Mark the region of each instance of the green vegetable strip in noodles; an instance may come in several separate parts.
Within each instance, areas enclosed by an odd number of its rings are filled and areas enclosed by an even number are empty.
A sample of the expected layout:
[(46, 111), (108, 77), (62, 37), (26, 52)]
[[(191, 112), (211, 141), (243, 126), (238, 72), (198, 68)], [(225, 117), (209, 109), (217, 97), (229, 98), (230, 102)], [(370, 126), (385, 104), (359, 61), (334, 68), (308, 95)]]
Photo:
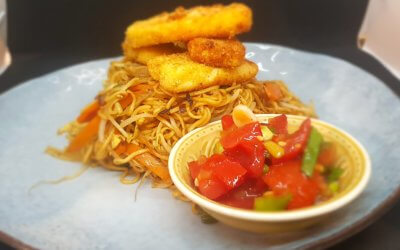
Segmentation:
[(312, 127), (310, 135), (304, 153), (302, 161), (302, 172), (308, 176), (310, 176), (309, 177), (313, 175), (314, 168), (319, 154), (321, 142), (322, 142), (322, 137), (320, 133), (313, 127)]

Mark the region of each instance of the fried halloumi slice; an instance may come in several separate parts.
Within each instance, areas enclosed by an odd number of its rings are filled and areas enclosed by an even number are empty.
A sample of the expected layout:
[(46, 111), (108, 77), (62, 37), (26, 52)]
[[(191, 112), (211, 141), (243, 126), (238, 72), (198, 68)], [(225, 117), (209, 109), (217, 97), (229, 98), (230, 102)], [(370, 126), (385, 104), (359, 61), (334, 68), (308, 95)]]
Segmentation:
[(201, 89), (211, 86), (218, 85), (231, 85), (235, 83), (241, 83), (246, 82), (254, 78), (258, 72), (258, 68), (255, 63), (245, 60), (238, 67), (230, 68), (217, 68), (198, 63), (190, 59), (187, 53), (181, 53), (164, 56), (160, 56), (153, 59), (148, 62), (148, 69), (151, 76), (160, 82), (160, 86), (169, 91), (174, 93), (178, 93)]
[(134, 61), (143, 64), (147, 64), (148, 61), (158, 56), (167, 55), (176, 53), (180, 53), (185, 51), (184, 49), (174, 45), (175, 44), (168, 43), (170, 44), (163, 44), (138, 48), (134, 48), (126, 41), (122, 44), (123, 52), (124, 56), (126, 60), (130, 61)]
[(249, 31), (252, 25), (252, 11), (248, 6), (238, 3), (233, 3), (226, 6), (220, 4), (209, 6), (200, 6), (188, 9), (179, 6), (174, 12), (170, 13), (165, 12), (145, 20), (137, 21), (130, 25), (127, 29), (125, 38), (133, 48), (137, 48), (147, 46), (165, 43), (169, 43), (179, 41), (188, 41), (197, 37), (216, 38), (231, 38), (238, 34)]
[(187, 46), (189, 55), (191, 59), (197, 62), (205, 64), (216, 67), (236, 67), (242, 64), (244, 60), (245, 54), (245, 48), (240, 41), (231, 39), (218, 39), (200, 38), (196, 38), (189, 41)]

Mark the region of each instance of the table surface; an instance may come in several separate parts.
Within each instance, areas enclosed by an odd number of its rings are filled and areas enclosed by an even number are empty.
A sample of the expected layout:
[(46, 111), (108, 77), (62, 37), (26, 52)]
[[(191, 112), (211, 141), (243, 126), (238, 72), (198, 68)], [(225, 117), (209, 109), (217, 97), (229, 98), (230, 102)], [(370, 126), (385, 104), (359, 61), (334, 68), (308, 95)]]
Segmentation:
[[(173, 1), (147, 1), (138, 2), (120, 0), (117, 5), (114, 1), (96, 0), (79, 1), (75, 0), (43, 0), (39, 2), (26, 0), (14, 1), (9, 0), (8, 5), (8, 41), (14, 62), (0, 78), (0, 93), (27, 80), (70, 65), (96, 59), (121, 55), (120, 46), (126, 26), (136, 19), (142, 19), (165, 10), (170, 10), (185, 2)], [(318, 53), (326, 54), (341, 58), (362, 68), (380, 79), (400, 97), (400, 82), (373, 58), (357, 49), (356, 44), (357, 33), (362, 21), (367, 4), (366, 0), (341, 0), (329, 1), (311, 0), (307, 1), (269, 0), (267, 1), (250, 1), (246, 2), (254, 11), (254, 25), (251, 32), (240, 37), (241, 41), (272, 43)], [(387, 209), (387, 213), (376, 221), (372, 221), (369, 227), (332, 247), (330, 249), (400, 249), (400, 202), (398, 201)], [(202, 1), (196, 0), (185, 6), (214, 3), (212, 1)], [(0, 242), (1, 249), (10, 247)], [(217, 1), (224, 3), (229, 1)]]

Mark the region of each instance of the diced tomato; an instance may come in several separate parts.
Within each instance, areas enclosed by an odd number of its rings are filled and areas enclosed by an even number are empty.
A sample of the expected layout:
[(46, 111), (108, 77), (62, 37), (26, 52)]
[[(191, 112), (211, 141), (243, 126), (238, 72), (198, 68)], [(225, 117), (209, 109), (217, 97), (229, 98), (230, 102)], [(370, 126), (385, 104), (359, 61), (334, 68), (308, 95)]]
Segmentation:
[(268, 119), (268, 127), (276, 134), (286, 134), (288, 133), (287, 128), (288, 124), (286, 115), (283, 114), (278, 116)]
[(218, 163), (219, 166), (216, 166), (214, 172), (217, 178), (225, 184), (229, 190), (234, 188), (240, 185), (244, 182), (245, 178), (244, 178), (247, 172), (248, 171), (239, 164), (240, 163), (230, 161), (227, 157), (227, 159)]
[(231, 161), (227, 156), (220, 154), (215, 154), (203, 162), (189, 162), (189, 168), (190, 172), (193, 179), (197, 178), (199, 191), (208, 198), (213, 199), (217, 198), (226, 193), (230, 190), (237, 187), (242, 184), (245, 180), (247, 170), (243, 167), (237, 162)]
[(238, 162), (249, 171), (249, 175), (252, 177), (261, 177), (265, 159), (264, 153), (265, 151), (263, 144), (259, 141), (257, 137), (262, 136), (261, 127), (259, 122), (253, 122), (245, 125), (239, 128), (236, 128), (227, 133), (223, 134), (221, 139), (221, 143), (224, 148), (224, 154), (228, 156), (232, 161), (236, 161)]
[(220, 198), (218, 201), (224, 204), (236, 207), (247, 209), (253, 209), (254, 199), (263, 195), (263, 193), (267, 190), (267, 186), (261, 178), (255, 179), (249, 179), (239, 187), (231, 191), (227, 194)]
[(215, 154), (209, 158), (203, 165), (199, 173), (198, 178), (199, 180), (216, 178), (224, 184), (228, 190), (230, 190), (242, 184), (244, 180), (247, 170), (238, 163), (239, 162), (232, 161), (226, 156), (222, 154)]
[(263, 176), (263, 179), (271, 191), (278, 195), (290, 193), (292, 196), (292, 198), (288, 205), (288, 209), (300, 208), (313, 205), (315, 202), (317, 197), (320, 192), (321, 182), (323, 182), (322, 178), (316, 170), (311, 178), (309, 178), (304, 175), (301, 170), (301, 160), (295, 160), (293, 161), (284, 162), (277, 165), (273, 165), (269, 167), (269, 171)]
[(336, 157), (336, 148), (334, 144), (330, 143), (325, 143), (323, 144), (322, 144), (318, 160), (319, 163), (325, 166), (331, 166), (335, 163)]
[(233, 119), (231, 115), (225, 115), (221, 118), (221, 122), (222, 124), (223, 130), (228, 130), (234, 123)]
[(199, 181), (199, 186), (198, 186), (200, 193), (207, 197), (208, 198), (213, 200), (218, 198), (224, 194), (228, 192), (228, 191), (224, 184), (220, 181), (216, 179), (207, 179)]
[(204, 156), (200, 156), (198, 160), (196, 161), (189, 162), (188, 165), (191, 176), (193, 180), (198, 177), (198, 176), (203, 164), (207, 161), (207, 158)]
[(273, 158), (271, 160), (273, 164), (277, 164), (278, 163), (283, 162), (294, 159), (298, 156), (303, 152), (310, 134), (311, 128), (311, 121), (309, 118), (304, 121), (303, 122), (300, 127), (295, 133), (288, 135), (286, 139), (283, 141), (287, 144), (285, 144), (284, 149), (285, 152), (283, 156), (277, 159)]
[(262, 174), (265, 161), (265, 149), (263, 144), (255, 138), (249, 141), (244, 139), (235, 147), (229, 149), (225, 149), (224, 154), (234, 161), (239, 162), (241, 166), (245, 167), (248, 170), (251, 177), (260, 177)]
[(255, 123), (250, 123), (243, 126), (239, 128), (233, 130), (229, 133), (223, 135), (221, 139), (221, 143), (225, 150), (226, 149), (230, 149), (235, 147), (244, 140), (250, 141), (258, 136), (262, 136), (261, 128), (259, 122), (253, 122)]
[(201, 167), (201, 166), (197, 161), (193, 161), (188, 163), (190, 173), (193, 180), (197, 177), (200, 171)]
[(200, 170), (198, 175), (197, 178), (199, 181), (207, 179), (211, 179), (213, 176), (213, 171), (210, 169), (208, 164), (203, 164), (201, 169)]

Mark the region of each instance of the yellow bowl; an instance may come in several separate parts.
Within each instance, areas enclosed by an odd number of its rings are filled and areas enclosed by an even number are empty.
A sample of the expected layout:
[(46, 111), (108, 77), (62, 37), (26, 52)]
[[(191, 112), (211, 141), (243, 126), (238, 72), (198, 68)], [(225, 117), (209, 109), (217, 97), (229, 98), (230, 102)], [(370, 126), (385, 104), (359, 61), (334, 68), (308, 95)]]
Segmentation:
[[(330, 141), (337, 145), (338, 154), (340, 157), (340, 165), (345, 170), (340, 180), (340, 190), (337, 195), (328, 200), (311, 207), (288, 211), (272, 212), (261, 212), (236, 208), (224, 205), (209, 199), (199, 193), (192, 185), (187, 163), (196, 159), (201, 155), (211, 156), (216, 141), (220, 138), (220, 132), (222, 128), (220, 121), (214, 122), (190, 132), (180, 139), (173, 148), (170, 154), (168, 165), (170, 174), (173, 181), (177, 188), (188, 198), (201, 207), (208, 213), (219, 221), (236, 228), (248, 231), (257, 232), (285, 232), (294, 231), (314, 224), (320, 222), (330, 214), (347, 205), (352, 201), (363, 191), (366, 186), (371, 174), (371, 165), (369, 156), (365, 149), (357, 140), (347, 133), (340, 129), (332, 125), (317, 119), (312, 119), (312, 125), (322, 134), (325, 141)], [(288, 124), (289, 132), (295, 131), (306, 117), (288, 115)], [(269, 118), (276, 116), (272, 114), (266, 114), (262, 115), (257, 115), (257, 119), (261, 122), (267, 122)]]

